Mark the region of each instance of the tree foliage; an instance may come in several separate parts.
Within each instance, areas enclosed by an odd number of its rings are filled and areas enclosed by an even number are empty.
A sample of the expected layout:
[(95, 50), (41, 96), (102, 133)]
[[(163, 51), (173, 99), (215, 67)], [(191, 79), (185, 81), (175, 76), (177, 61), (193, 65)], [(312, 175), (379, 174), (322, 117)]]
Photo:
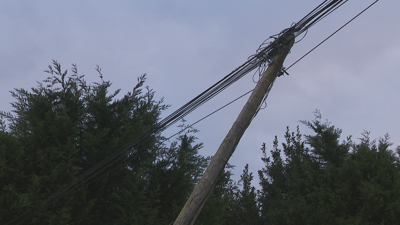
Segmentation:
[[(72, 66), (72, 76), (67, 70), (63, 71), (60, 64), (55, 61), (46, 72), (51, 76), (30, 90), (16, 89), (10, 93), (17, 100), (12, 104), (13, 112), (1, 112), (2, 118), (8, 120), (0, 122), (0, 223), (4, 224), (16, 218), (42, 201), (155, 124), (164, 110), (168, 107), (162, 100), (154, 101), (154, 91), (144, 86), (146, 75), (139, 76), (137, 85), (131, 91), (121, 97), (120, 90), (109, 93), (111, 82), (103, 80), (100, 67), (96, 68), (102, 81), (89, 85), (78, 72), (76, 65)], [(26, 221), (25, 224), (168, 224), (175, 219), (209, 160), (198, 153), (202, 146), (196, 143), (196, 138), (189, 132), (177, 138), (169, 147), (165, 143), (165, 138), (159, 135), (153, 135), (150, 140), (134, 150), (125, 153), (125, 163), (120, 168), (110, 172), (61, 199)], [(220, 213), (216, 211), (212, 215)]]
[(395, 153), (390, 148), (389, 138), (387, 134), (377, 142), (370, 140), (369, 133), (365, 132), (359, 143), (353, 142), (349, 136), (345, 141), (340, 142), (341, 130), (329, 124), (321, 122), (321, 117), (318, 112), (313, 122), (301, 121), (316, 134), (302, 136), (298, 127), (297, 132), (290, 132), (288, 128), (285, 136), (286, 142), (282, 144), (283, 149), (279, 148), (277, 139), (275, 139), (271, 156), (267, 156), (265, 143), (262, 148), (264, 155), (262, 159), (266, 167), (259, 171), (261, 189), (259, 199), (263, 224), (396, 224), (400, 217), (398, 213), (400, 202), (400, 186), (399, 147)]
[(230, 205), (230, 213), (231, 217), (229, 223), (225, 224), (239, 225), (246, 224), (254, 224), (252, 225), (260, 224), (260, 212), (257, 199), (257, 193), (255, 187), (251, 183), (253, 179), (253, 174), (249, 172), (249, 166), (250, 165), (246, 164), (240, 179), (238, 183), (242, 186), (242, 190), (236, 189), (234, 190), (232, 203)]
[[(280, 147), (277, 137), (273, 142), (273, 146), (268, 154), (265, 142), (261, 148), (264, 167), (258, 173), (261, 189), (257, 191), (251, 184), (253, 176), (246, 164), (238, 184), (231, 180), (231, 165), (227, 165), (198, 218), (196, 224), (351, 224), (396, 224), (400, 219), (400, 147), (391, 151), (388, 134), (377, 140), (371, 140), (368, 132), (364, 132), (362, 137), (357, 143), (349, 137), (341, 141), (341, 130), (326, 122), (321, 122), (321, 115), (317, 112), (315, 121), (302, 121), (314, 134), (302, 135), (299, 128), (294, 132), (286, 131), (284, 143)], [(15, 99), (12, 112), (0, 112), (0, 224), (4, 224), (20, 216), (69, 183), (157, 123), (162, 112), (168, 107), (162, 100), (154, 100), (154, 90), (144, 86), (146, 75), (140, 76), (132, 91), (122, 95), (119, 90), (109, 93), (111, 82), (103, 80), (100, 67), (96, 68), (101, 82), (88, 84), (78, 72), (76, 65), (72, 65), (72, 74), (62, 70), (58, 62), (54, 61), (47, 71), (50, 76), (31, 90), (15, 89), (11, 93)], [(88, 182), (27, 220), (24, 224), (172, 224), (211, 159), (199, 154), (202, 144), (197, 142), (194, 129), (190, 129), (170, 144), (159, 134), (153, 134), (147, 142), (125, 153), (123, 160), (107, 169), (111, 173), (103, 173), (92, 182)]]

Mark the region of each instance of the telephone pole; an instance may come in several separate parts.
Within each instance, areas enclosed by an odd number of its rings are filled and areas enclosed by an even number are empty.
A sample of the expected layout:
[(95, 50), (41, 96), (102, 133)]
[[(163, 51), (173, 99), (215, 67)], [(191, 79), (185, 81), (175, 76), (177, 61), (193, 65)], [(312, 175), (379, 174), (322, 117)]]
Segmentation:
[(277, 49), (277, 53), (257, 84), (250, 97), (226, 136), (212, 160), (181, 211), (177, 219), (175, 220), (174, 225), (190, 225), (194, 224), (203, 207), (214, 187), (218, 179), (229, 159), (233, 153), (241, 138), (250, 123), (268, 90), (269, 87), (276, 77), (281, 68), (286, 57), (294, 43), (295, 36), (291, 34), (284, 39), (285, 43), (281, 49)]

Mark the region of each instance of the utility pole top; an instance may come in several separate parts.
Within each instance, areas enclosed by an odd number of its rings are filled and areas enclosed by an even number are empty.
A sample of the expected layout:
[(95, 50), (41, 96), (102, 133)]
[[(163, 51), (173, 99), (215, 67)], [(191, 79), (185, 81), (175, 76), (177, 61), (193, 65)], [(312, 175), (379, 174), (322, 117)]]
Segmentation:
[(294, 43), (295, 35), (291, 34), (284, 37), (282, 45), (278, 48), (273, 50), (276, 52), (266, 71), (265, 71), (238, 117), (227, 134), (203, 175), (190, 196), (178, 217), (174, 223), (174, 225), (190, 225), (194, 224), (204, 205), (211, 193), (218, 179), (229, 159), (233, 153), (241, 138), (247, 128), (250, 124), (265, 96), (270, 86), (275, 79), (278, 73), (281, 69), (284, 61)]

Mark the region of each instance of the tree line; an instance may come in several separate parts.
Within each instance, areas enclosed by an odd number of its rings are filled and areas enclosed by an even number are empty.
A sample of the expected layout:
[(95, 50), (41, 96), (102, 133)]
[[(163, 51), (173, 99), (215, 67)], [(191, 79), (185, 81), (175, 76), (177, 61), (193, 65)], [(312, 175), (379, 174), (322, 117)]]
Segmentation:
[[(227, 166), (195, 224), (396, 224), (400, 217), (400, 173), (399, 160), (400, 148), (392, 149), (388, 134), (377, 140), (371, 140), (367, 132), (357, 143), (350, 137), (341, 142), (341, 130), (326, 122), (322, 122), (321, 115), (317, 112), (314, 121), (301, 121), (312, 131), (313, 135), (302, 135), (299, 128), (294, 133), (287, 129), (284, 142), (280, 145), (276, 137), (271, 148), (268, 152), (266, 143), (261, 144), (264, 166), (259, 172), (260, 190), (252, 186), (253, 175), (246, 164), (239, 182), (231, 179), (232, 164)], [(96, 68), (101, 82), (88, 84), (83, 76), (79, 75), (76, 65), (72, 65), (71, 74), (55, 61), (47, 70), (49, 77), (30, 90), (14, 89), (11, 93), (15, 100), (12, 112), (1, 112), (0, 133), (0, 224), (5, 224), (21, 215), (73, 180), (156, 123), (162, 114), (169, 106), (161, 100), (154, 99), (154, 91), (145, 86), (146, 75), (139, 76), (137, 83), (130, 92), (120, 96), (120, 90), (110, 93), (111, 82), (104, 80), (100, 68)], [(139, 146), (139, 151), (127, 151), (123, 165), (89, 183), (39, 212), (22, 224), (172, 224), (212, 157), (199, 154), (202, 147), (195, 136), (196, 131), (193, 127), (169, 143), (161, 134), (154, 134), (149, 141)]]

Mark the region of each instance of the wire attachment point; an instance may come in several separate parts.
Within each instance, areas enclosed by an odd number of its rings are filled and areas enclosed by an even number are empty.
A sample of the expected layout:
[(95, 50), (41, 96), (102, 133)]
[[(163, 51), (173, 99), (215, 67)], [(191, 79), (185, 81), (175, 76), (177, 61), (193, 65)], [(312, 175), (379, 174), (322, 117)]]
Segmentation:
[(279, 77), (285, 74), (288, 75), (289, 75), (289, 74), (286, 69), (285, 67), (282, 67), (279, 72), (278, 71), (277, 77)]

